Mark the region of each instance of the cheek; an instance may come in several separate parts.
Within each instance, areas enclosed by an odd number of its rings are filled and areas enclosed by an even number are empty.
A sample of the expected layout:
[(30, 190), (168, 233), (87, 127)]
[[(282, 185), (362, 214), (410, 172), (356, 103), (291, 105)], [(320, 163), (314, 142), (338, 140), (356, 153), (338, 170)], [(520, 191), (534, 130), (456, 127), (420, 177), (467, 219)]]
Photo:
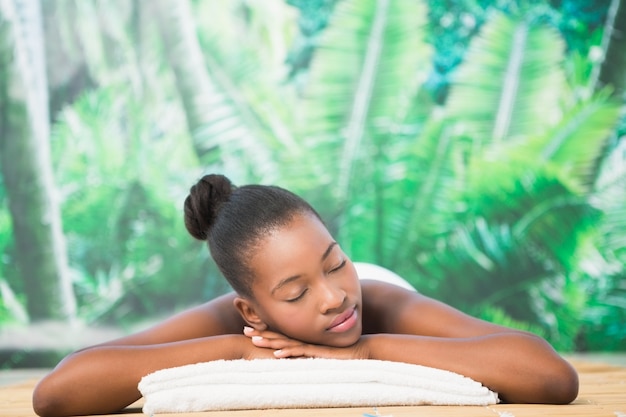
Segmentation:
[(272, 319), (272, 324), (273, 330), (277, 331), (291, 338), (304, 341), (311, 337), (315, 330), (315, 326), (317, 315), (313, 313), (313, 309), (303, 303), (300, 305), (290, 306), (279, 311)]
[(345, 278), (344, 284), (347, 292), (354, 297), (358, 299), (357, 302), (361, 304), (361, 283), (355, 270), (354, 273)]

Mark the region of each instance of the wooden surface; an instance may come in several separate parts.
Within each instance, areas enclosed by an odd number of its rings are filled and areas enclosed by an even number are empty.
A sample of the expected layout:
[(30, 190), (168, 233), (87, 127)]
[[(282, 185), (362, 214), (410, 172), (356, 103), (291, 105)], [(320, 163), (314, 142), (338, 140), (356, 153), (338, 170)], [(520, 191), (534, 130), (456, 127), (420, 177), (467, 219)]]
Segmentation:
[[(467, 406), (428, 406), (406, 407), (352, 408), (317, 409), (255, 410), (220, 412), (190, 413), (184, 414), (185, 417), (283, 417), (287, 416), (302, 417), (320, 416), (359, 417), (366, 415), (378, 415), (388, 417), (426, 416), (441, 417), (451, 416), (468, 417), (514, 417), (547, 416), (626, 417), (626, 367), (597, 363), (572, 360), (579, 373), (581, 386), (578, 398), (572, 404), (563, 406), (507, 404), (483, 407)], [(0, 387), (0, 416), (23, 417), (35, 417), (31, 404), (32, 389), (38, 378), (31, 378), (26, 381), (12, 383)], [(143, 417), (140, 401), (124, 413), (125, 417)], [(181, 414), (168, 414), (163, 416), (181, 417)]]

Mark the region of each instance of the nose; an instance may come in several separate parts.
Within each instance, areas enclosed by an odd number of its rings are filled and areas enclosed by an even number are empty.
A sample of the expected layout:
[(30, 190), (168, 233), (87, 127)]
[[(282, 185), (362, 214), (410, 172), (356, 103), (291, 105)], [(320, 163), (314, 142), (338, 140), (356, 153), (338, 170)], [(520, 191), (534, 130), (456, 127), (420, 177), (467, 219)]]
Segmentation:
[(346, 298), (346, 293), (341, 287), (327, 279), (322, 279), (320, 286), (320, 311), (324, 314), (331, 312), (342, 307)]

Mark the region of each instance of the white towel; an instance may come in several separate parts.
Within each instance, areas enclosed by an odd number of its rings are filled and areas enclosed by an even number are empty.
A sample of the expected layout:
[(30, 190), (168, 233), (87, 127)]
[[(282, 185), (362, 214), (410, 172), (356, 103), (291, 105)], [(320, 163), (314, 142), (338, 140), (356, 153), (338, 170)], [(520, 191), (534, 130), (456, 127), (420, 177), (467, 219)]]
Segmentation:
[(143, 377), (138, 386), (145, 400), (142, 412), (150, 415), (160, 413), (279, 408), (311, 408), (406, 405), (490, 405), (498, 402), (497, 394), (471, 379), (449, 371), (403, 363), (375, 360), (346, 360), (313, 358), (309, 359), (292, 359), (222, 360), (195, 364), (160, 370)]
[(360, 262), (352, 262), (356, 270), (360, 280), (374, 280), (388, 283), (416, 292), (416, 289), (405, 279), (390, 270), (375, 264)]

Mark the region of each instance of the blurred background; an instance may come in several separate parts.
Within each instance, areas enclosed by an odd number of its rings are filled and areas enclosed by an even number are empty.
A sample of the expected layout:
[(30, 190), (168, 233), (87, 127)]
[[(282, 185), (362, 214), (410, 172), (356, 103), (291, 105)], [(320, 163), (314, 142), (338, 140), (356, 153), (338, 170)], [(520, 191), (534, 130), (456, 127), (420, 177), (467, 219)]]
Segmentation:
[(0, 369), (52, 366), (69, 351), (128, 333), (229, 290), (202, 243), (191, 239), (183, 226), (182, 205), (190, 186), (205, 173), (225, 173), (235, 184), (260, 183), (281, 185), (308, 199), (319, 211), (351, 259), (378, 263), (406, 277), (418, 290), (478, 317), (541, 334), (561, 352), (626, 351), (626, 0), (0, 0)]

